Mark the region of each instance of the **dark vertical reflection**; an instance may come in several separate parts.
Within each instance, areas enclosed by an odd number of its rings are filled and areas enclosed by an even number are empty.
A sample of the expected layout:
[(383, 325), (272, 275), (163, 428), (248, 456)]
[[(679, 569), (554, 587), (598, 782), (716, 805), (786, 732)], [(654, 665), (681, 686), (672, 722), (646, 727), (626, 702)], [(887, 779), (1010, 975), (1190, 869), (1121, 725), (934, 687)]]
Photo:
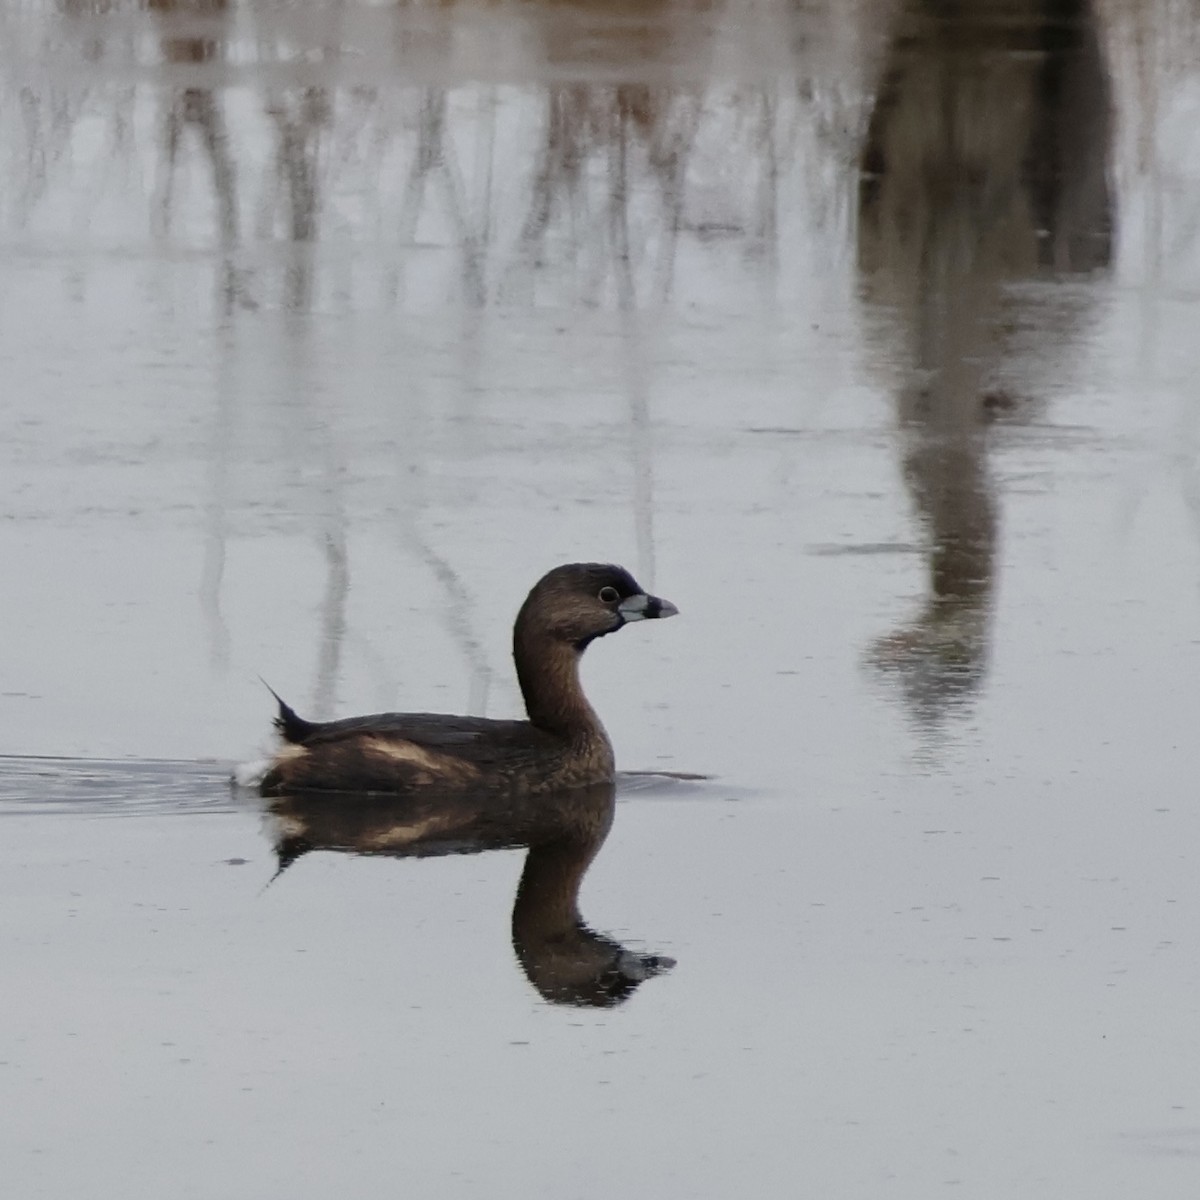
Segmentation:
[(311, 315), (294, 311), (286, 316), (281, 344), (287, 359), (283, 369), (292, 377), (287, 391), (290, 414), (296, 421), (296, 434), (308, 444), (309, 450), (303, 457), (319, 462), (321, 476), (311, 483), (312, 510), (307, 516), (324, 565), (324, 584), (319, 610), (319, 628), (312, 711), (326, 718), (334, 711), (348, 627), (347, 611), (351, 581), (348, 516), (346, 493), (346, 460), (335, 419), (326, 407), (317, 403), (306, 384), (316, 376), (312, 366)]
[(936, 726), (947, 710), (976, 691), (985, 673), (996, 568), (998, 504), (988, 459), (988, 427), (997, 419), (1021, 421), (1032, 398), (1014, 393), (1004, 384), (1011, 351), (1006, 329), (1037, 322), (1036, 303), (1010, 285), (1044, 275), (1096, 270), (1110, 261), (1114, 214), (1107, 172), (1111, 127), (1111, 95), (1088, 0), (1009, 0), (984, 6), (960, 0), (908, 0), (897, 16), (863, 151), (857, 258), (864, 292), (884, 327), (890, 363), (899, 366), (896, 406), (903, 437), (905, 481), (927, 537), (927, 592), (918, 615), (872, 645), (871, 660), (900, 681), (900, 694), (922, 724)]
[(653, 433), (650, 398), (649, 373), (642, 326), (630, 308), (622, 313), (622, 340), (624, 344), (624, 380), (628, 398), (628, 412), (633, 480), (632, 497), (637, 570), (639, 578), (649, 581), (644, 586), (652, 586), (656, 575), (654, 520), (654, 474)]
[(453, 153), (448, 143), (448, 90), (443, 87), (426, 88), (420, 111), (417, 146), (405, 181), (403, 198), (399, 212), (399, 237), (401, 246), (408, 247), (414, 242), (418, 223), (426, 201), (430, 181), (435, 180), (441, 184), (442, 214), (451, 223), (461, 257), (462, 295), (467, 306), (479, 307), (486, 301), (486, 287), (482, 246), (486, 238), (476, 233), (471, 221), (465, 187)]
[(332, 794), (279, 797), (265, 803), (281, 874), (302, 855), (317, 850), (403, 858), (462, 854), (517, 847), (529, 848), (512, 909), (512, 945), (524, 973), (543, 998), (553, 1003), (586, 1006), (612, 1006), (626, 999), (641, 983), (675, 965), (669, 957), (639, 954), (590, 928), (579, 913), (579, 895), (584, 876), (607, 837), (614, 813), (614, 787), (604, 785), (547, 796), (501, 799), (494, 795), (443, 796), (426, 794), (404, 797)]
[[(174, 202), (174, 189), (184, 135), (193, 131), (209, 166), (217, 217), (218, 236), (222, 252), (221, 290), (227, 310), (245, 300), (233, 258), (239, 235), (237, 172), (231, 149), (222, 97), (212, 87), (186, 86), (173, 90), (165, 114), (162, 134), (165, 178), (159, 200), (158, 221), (163, 232), (169, 229)], [(228, 0), (144, 0), (145, 7), (158, 19), (162, 57), (168, 68), (215, 63), (221, 59), (228, 31)]]
[[(570, 82), (546, 82), (543, 130), (507, 287), (533, 283), (530, 271), (565, 255), (575, 270), (585, 302), (593, 303), (614, 296), (621, 307), (665, 302), (671, 292), (676, 247), (683, 224), (685, 179), (704, 102), (705, 86), (670, 78), (663, 68), (674, 59), (685, 57), (692, 82), (703, 77), (708, 45), (707, 4), (681, 4), (671, 0), (618, 0), (614, 3), (571, 0), (530, 7), (548, 77)], [(593, 187), (597, 166), (603, 169), (603, 189)], [(590, 75), (617, 76), (617, 82), (594, 82)]]
[(317, 240), (321, 198), (320, 156), (323, 134), (331, 119), (331, 103), (326, 87), (313, 86), (280, 91), (269, 99), (267, 110), (276, 130), (275, 184), (281, 190), (271, 211), (272, 222), (282, 214), (283, 232), (290, 246), (283, 288), (287, 308), (303, 311), (311, 307), (314, 291), (314, 255), (312, 244)]
[(237, 382), (233, 359), (232, 331), (226, 329), (216, 341), (214, 351), (216, 356), (212, 420), (208, 440), (206, 468), (207, 497), (205, 504), (203, 553), (198, 598), (209, 647), (210, 662), (217, 671), (224, 672), (229, 665), (231, 637), (221, 604), (227, 561), (227, 552), (230, 529), (230, 474), (237, 414)]
[[(223, 265), (220, 276), (224, 308), (228, 313), (242, 297), (233, 257), (238, 241), (237, 173), (231, 152), (222, 99), (211, 87), (186, 86), (171, 91), (163, 119), (162, 136), (165, 176), (159, 199), (157, 219), (164, 234), (169, 230), (182, 142), (186, 133), (193, 131), (209, 165)], [(198, 594), (213, 666), (222, 671), (228, 666), (231, 635), (221, 610), (221, 595), (226, 566), (228, 487), (228, 465), (231, 450), (235, 400), (227, 340), (221, 338), (215, 388), (214, 415), (208, 464), (209, 499), (206, 507), (204, 549)], [(169, 68), (213, 63), (220, 60), (227, 32), (228, 0), (144, 0), (145, 8), (158, 19), (162, 60)]]
[[(702, 110), (704, 88), (665, 81), (644, 82), (547, 84), (545, 117), (537, 164), (531, 176), (529, 202), (520, 229), (515, 258), (506, 280), (506, 295), (535, 284), (538, 269), (566, 253), (573, 258), (582, 301), (594, 304), (612, 298), (621, 316), (622, 373), (627, 402), (636, 565), (640, 576), (653, 581), (655, 570), (652, 354), (647, 313), (665, 304), (671, 296), (678, 242), (684, 223), (685, 180)], [(705, 54), (704, 5), (683, 8), (669, 0), (595, 4), (578, 0), (545, 6), (538, 27), (549, 72), (607, 67), (639, 74), (639, 65), (665, 62), (685, 42), (698, 58)], [(593, 187), (597, 165), (602, 169), (603, 190)]]
[(466, 582), (451, 562), (438, 552), (420, 532), (414, 519), (406, 531), (405, 543), (432, 574), (442, 594), (442, 602), (437, 607), (439, 619), (460, 651), (469, 673), (469, 680), (466, 710), (470, 714), (485, 715), (494, 674), (488, 662), (487, 653), (477, 632), (477, 601), (473, 598)]

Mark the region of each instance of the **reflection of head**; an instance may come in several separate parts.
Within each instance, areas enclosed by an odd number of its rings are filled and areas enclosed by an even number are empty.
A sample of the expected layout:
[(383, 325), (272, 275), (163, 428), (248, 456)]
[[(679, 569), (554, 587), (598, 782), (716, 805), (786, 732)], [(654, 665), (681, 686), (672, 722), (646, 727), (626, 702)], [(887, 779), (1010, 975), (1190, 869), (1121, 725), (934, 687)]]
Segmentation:
[(316, 793), (271, 797), (266, 803), (278, 862), (276, 878), (301, 856), (315, 850), (394, 857), (424, 857), (527, 846), (529, 850), (513, 906), (512, 931), (514, 949), (525, 975), (547, 1002), (585, 1006), (612, 1006), (626, 999), (641, 983), (675, 965), (664, 956), (641, 955), (590, 929), (578, 911), (581, 882), (608, 834), (615, 806), (615, 788), (609, 784), (538, 796), (499, 797), (493, 794), (395, 796)]
[(578, 894), (582, 877), (599, 846), (569, 836), (531, 845), (512, 912), (512, 933), (514, 949), (526, 975), (543, 998), (551, 1002), (581, 1006), (609, 1007), (622, 1002), (644, 981), (675, 966), (672, 959), (653, 955), (643, 956), (590, 929), (578, 912)]
[(670, 970), (676, 964), (672, 958), (658, 955), (640, 955), (601, 935), (596, 934), (581, 923), (571, 941), (558, 946), (544, 944), (537, 946), (514, 935), (514, 946), (526, 977), (547, 1002), (582, 1007), (613, 1007), (623, 1002), (647, 979)]

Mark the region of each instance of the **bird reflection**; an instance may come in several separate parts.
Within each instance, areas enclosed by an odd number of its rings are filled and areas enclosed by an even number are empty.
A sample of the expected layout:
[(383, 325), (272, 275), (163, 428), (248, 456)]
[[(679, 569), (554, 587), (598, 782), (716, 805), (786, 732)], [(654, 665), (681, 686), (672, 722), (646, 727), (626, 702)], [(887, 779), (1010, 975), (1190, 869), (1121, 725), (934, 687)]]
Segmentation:
[(546, 795), (500, 801), (493, 795), (474, 796), (298, 794), (273, 798), (265, 805), (281, 873), (304, 854), (316, 850), (405, 858), (474, 853), (516, 847), (529, 848), (512, 910), (512, 937), (515, 954), (527, 978), (544, 999), (555, 1004), (606, 1007), (622, 1003), (644, 980), (670, 969), (675, 962), (665, 956), (640, 954), (591, 929), (579, 914), (578, 899), (583, 878), (610, 831), (615, 805), (615, 788), (609, 784)]
[[(1018, 281), (1108, 266), (1115, 216), (1106, 173), (1111, 136), (1111, 101), (1092, 8), (1085, 0), (1005, 0), (984, 6), (952, 0), (908, 0), (900, 9), (866, 135), (860, 189), (857, 259), (865, 298), (880, 321), (890, 366), (900, 366), (896, 406), (904, 439), (903, 476), (928, 536), (928, 592), (917, 617), (874, 643), (868, 656), (878, 668), (897, 674), (906, 703), (923, 725), (932, 726), (976, 691), (986, 671), (998, 534), (997, 498), (988, 460), (990, 424), (1027, 420), (1033, 405), (1005, 382), (1014, 365), (1009, 331), (1015, 326), (1039, 327), (1038, 301), (1011, 288)], [(1057, 358), (1071, 331), (1053, 328)]]

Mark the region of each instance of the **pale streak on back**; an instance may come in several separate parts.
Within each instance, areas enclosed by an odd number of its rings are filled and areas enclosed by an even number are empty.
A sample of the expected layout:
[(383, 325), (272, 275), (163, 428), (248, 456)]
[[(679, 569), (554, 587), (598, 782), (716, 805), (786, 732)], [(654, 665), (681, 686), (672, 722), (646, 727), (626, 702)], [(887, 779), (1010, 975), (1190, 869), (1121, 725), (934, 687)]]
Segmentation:
[(393, 740), (382, 737), (367, 737), (365, 744), (370, 754), (432, 773), (443, 778), (452, 778), (464, 783), (480, 778), (480, 772), (476, 766), (449, 755), (435, 753), (413, 742), (405, 740)]

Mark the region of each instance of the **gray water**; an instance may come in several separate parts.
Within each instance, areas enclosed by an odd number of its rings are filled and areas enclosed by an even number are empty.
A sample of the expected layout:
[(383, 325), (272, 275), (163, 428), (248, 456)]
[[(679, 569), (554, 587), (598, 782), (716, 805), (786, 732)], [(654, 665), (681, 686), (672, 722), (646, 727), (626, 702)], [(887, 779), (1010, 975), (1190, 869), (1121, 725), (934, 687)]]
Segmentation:
[[(790, 3), (307, 4), (62, 2), (10, 4), (0, 16), (0, 749), (0, 1160), (11, 1197), (729, 1197), (1193, 1198), (1200, 1175), (1200, 904), (1192, 782), (1200, 772), (1200, 429), (1200, 26), (1182, 0)], [(624, 769), (613, 827), (584, 880), (579, 906), (600, 947), (646, 968), (611, 1007), (552, 990), (513, 930), (522, 847), (417, 858), (365, 850), (366, 832), (321, 836), (276, 875), (298, 820), (228, 786), (230, 767), (270, 748), (268, 681), (310, 717), (407, 708), (509, 717), (521, 709), (506, 646), (516, 606), (551, 564), (617, 560), (682, 610), (679, 620), (630, 628), (589, 650), (584, 679)]]

